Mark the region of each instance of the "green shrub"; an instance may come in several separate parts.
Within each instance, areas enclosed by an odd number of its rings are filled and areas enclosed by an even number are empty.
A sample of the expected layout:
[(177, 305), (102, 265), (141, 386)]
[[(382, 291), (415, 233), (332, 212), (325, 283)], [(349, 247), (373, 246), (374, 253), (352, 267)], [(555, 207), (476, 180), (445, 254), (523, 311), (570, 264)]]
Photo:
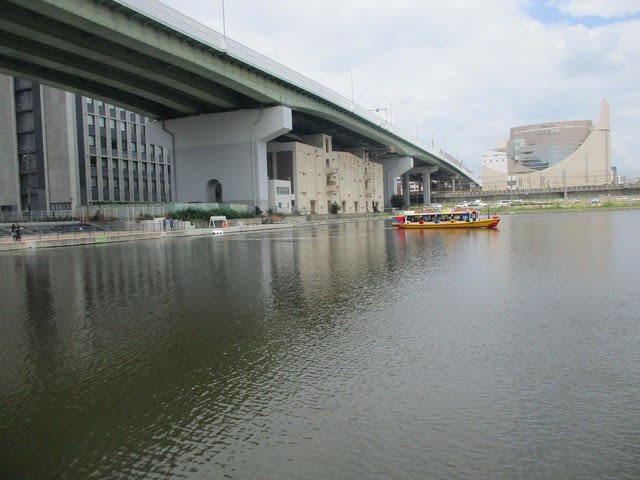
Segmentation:
[(245, 211), (241, 212), (227, 208), (209, 209), (201, 209), (190, 207), (184, 209), (175, 211), (167, 214), (166, 217), (170, 219), (178, 219), (186, 221), (199, 220), (208, 221), (211, 216), (226, 216), (227, 219), (249, 218), (253, 218), (257, 215), (252, 211)]

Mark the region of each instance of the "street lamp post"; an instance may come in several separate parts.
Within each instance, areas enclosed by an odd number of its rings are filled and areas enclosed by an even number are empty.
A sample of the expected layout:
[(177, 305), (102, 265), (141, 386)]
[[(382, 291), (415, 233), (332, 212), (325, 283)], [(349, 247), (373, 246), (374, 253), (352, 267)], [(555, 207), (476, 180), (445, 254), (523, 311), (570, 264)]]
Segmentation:
[(378, 113), (382, 111), (384, 111), (385, 115), (385, 123), (388, 123), (388, 112), (386, 107), (377, 107), (379, 108), (370, 109), (370, 111)]
[(350, 75), (350, 79), (351, 95), (351, 99), (352, 107), (355, 102), (354, 101), (354, 88), (353, 71), (350, 69), (344, 69), (344, 71), (349, 73)]
[(225, 11), (225, 2), (226, 1), (222, 0), (222, 14), (223, 32), (223, 36), (225, 39), (226, 41), (226, 30)]

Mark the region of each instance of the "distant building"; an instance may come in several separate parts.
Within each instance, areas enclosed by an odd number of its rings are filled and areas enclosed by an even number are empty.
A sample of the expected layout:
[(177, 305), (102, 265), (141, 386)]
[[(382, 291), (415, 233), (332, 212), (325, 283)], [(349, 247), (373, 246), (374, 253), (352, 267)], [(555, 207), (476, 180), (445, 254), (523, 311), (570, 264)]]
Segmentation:
[[(301, 213), (330, 213), (332, 204), (337, 204), (340, 208), (340, 213), (355, 213), (372, 212), (383, 209), (383, 166), (370, 160), (365, 149), (359, 149), (349, 152), (333, 151), (331, 136), (322, 134), (303, 136), (300, 141), (295, 141), (282, 143), (274, 142), (269, 143), (267, 149), (267, 171), (270, 180), (285, 180), (291, 183), (291, 209)], [(274, 210), (279, 206), (274, 204)]]
[(494, 150), (483, 155), (482, 162), (482, 182), (484, 190), (522, 190), (569, 186), (603, 185), (611, 183), (614, 177), (611, 168), (610, 117), (609, 104), (603, 99), (599, 120), (594, 126), (590, 120), (550, 122), (511, 128), (509, 139), (501, 142)]
[(146, 137), (147, 118), (103, 102), (64, 91), (27, 80), (0, 75), (0, 214), (31, 212), (44, 216), (69, 213), (81, 206), (103, 203), (171, 202), (172, 198), (172, 161), (168, 135), (166, 144), (150, 143)]

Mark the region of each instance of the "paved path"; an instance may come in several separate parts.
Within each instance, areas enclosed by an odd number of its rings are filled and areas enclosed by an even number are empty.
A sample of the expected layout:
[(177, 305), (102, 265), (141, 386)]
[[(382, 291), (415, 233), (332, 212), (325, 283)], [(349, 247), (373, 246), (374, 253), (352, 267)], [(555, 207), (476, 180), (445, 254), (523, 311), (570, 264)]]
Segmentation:
[(139, 231), (101, 231), (23, 235), (21, 241), (15, 241), (10, 237), (0, 237), (0, 251), (13, 251), (34, 248), (46, 248), (96, 244), (164, 238), (194, 236), (203, 236), (217, 234), (230, 234), (251, 231), (270, 230), (296, 227), (298, 224), (280, 223), (281, 224), (251, 225), (229, 227), (222, 229), (205, 228), (170, 231), (153, 231), (149, 232)]

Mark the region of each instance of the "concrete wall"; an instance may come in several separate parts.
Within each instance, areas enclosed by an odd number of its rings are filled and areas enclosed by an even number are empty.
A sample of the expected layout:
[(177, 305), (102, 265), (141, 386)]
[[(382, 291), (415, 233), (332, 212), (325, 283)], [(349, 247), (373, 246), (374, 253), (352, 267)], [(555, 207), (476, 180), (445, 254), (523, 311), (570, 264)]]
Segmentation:
[(15, 117), (15, 101), (13, 83), (13, 78), (4, 75), (0, 75), (0, 170), (2, 173), (0, 176), (0, 207), (19, 209), (19, 204), (18, 165)]
[(175, 202), (207, 202), (207, 183), (211, 180), (217, 180), (222, 186), (222, 202), (242, 203), (251, 206), (258, 206), (263, 210), (269, 209), (266, 157), (266, 143), (292, 129), (291, 110), (285, 107), (275, 107), (261, 110), (248, 110), (183, 118), (164, 122), (165, 129), (174, 135)]
[(340, 213), (354, 213), (373, 212), (373, 203), (375, 201), (380, 212), (383, 208), (383, 166), (348, 152), (333, 151), (331, 137), (323, 134), (304, 138), (314, 143), (308, 144), (298, 142), (272, 143), (268, 145), (268, 151), (271, 155), (270, 160), (273, 165), (273, 174), (277, 179), (282, 173), (277, 170), (277, 152), (291, 152), (293, 165), (292, 178), (294, 201), (294, 210), (304, 213), (326, 214), (330, 212), (330, 205), (335, 202), (341, 207)]
[[(287, 180), (269, 180), (269, 208), (273, 209), (273, 213), (292, 214), (292, 205), (291, 182)], [(279, 193), (279, 190), (286, 191), (289, 193)]]
[(77, 164), (78, 160), (77, 133), (77, 124), (75, 110), (75, 95), (58, 89), (47, 87), (41, 87), (47, 92), (42, 96), (43, 102), (45, 161), (47, 174), (46, 188), (47, 204), (70, 202), (72, 206), (79, 203), (79, 184)]

